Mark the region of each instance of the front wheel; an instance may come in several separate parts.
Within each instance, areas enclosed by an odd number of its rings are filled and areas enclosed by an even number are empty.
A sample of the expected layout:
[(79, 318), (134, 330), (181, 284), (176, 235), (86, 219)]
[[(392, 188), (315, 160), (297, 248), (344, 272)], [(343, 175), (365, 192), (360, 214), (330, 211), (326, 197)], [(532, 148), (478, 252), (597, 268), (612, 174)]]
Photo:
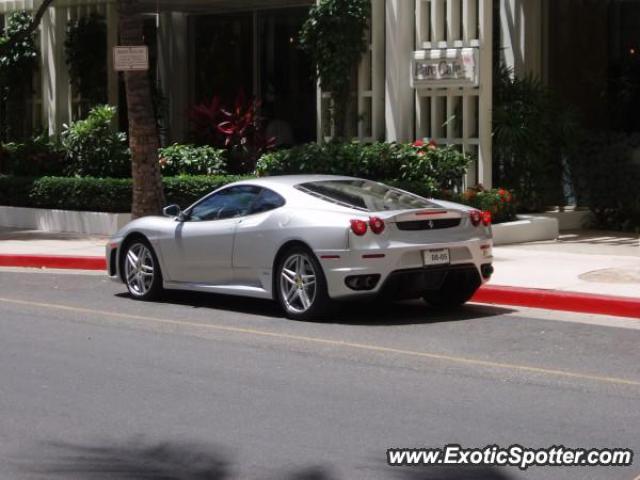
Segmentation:
[(317, 319), (328, 312), (330, 301), (328, 295), (326, 281), (321, 266), (313, 254), (303, 247), (295, 247), (290, 249), (282, 256), (277, 268), (275, 285), (277, 299), (288, 317), (295, 320), (308, 320)]
[(481, 285), (481, 282), (477, 272), (466, 271), (448, 272), (448, 274), (439, 290), (426, 291), (422, 298), (430, 305), (437, 308), (449, 309), (461, 306), (470, 300)]
[(125, 283), (129, 292), (134, 299), (145, 300), (152, 300), (158, 298), (162, 292), (162, 276), (157, 258), (151, 246), (146, 241), (135, 241), (126, 247), (123, 261), (124, 269), (124, 277)]

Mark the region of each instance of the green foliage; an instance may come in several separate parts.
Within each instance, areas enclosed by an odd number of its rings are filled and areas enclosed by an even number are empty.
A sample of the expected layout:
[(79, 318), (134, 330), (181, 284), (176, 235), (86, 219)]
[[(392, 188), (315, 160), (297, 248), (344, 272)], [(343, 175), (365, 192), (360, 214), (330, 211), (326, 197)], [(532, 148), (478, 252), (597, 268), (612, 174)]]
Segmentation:
[(486, 190), (481, 186), (467, 189), (463, 194), (456, 194), (445, 191), (440, 196), (441, 198), (470, 206), (482, 211), (490, 211), (492, 215), (493, 223), (502, 223), (512, 221), (516, 219), (516, 201), (513, 193), (505, 189), (501, 188)]
[(332, 93), (336, 134), (337, 138), (345, 136), (346, 116), (350, 99), (350, 91), (355, 69), (367, 46), (365, 35), (370, 15), (370, 0), (322, 0), (312, 7), (299, 35), (300, 46), (311, 58), (313, 64), (316, 68), (322, 90)]
[[(38, 53), (35, 42), (36, 33), (32, 33), (21, 40), (14, 43), (5, 55), (0, 56), (0, 135), (3, 140), (24, 138), (27, 134), (24, 130), (25, 104), (26, 97), (32, 93), (32, 79), (37, 63)], [(32, 19), (31, 15), (25, 11), (19, 11), (9, 14), (4, 34), (0, 38), (0, 45), (6, 45), (10, 39), (27, 31)]]
[(70, 22), (67, 27), (67, 33), (64, 45), (66, 60), (72, 85), (80, 95), (84, 103), (89, 107), (107, 102), (107, 66), (105, 59), (107, 52), (107, 27), (104, 17), (94, 14), (89, 16), (83, 16)]
[(34, 206), (31, 201), (29, 195), (37, 179), (32, 177), (22, 177), (7, 175), (0, 175), (0, 205), (6, 206), (29, 207)]
[(47, 135), (41, 135), (31, 139), (24, 143), (8, 143), (0, 145), (0, 172), (7, 174), (21, 176), (63, 175), (66, 168), (65, 153), (61, 146), (58, 142), (52, 141)]
[(65, 126), (62, 135), (62, 144), (66, 151), (69, 162), (69, 175), (104, 177), (127, 177), (131, 175), (131, 161), (125, 133), (116, 131), (112, 127), (112, 120), (116, 113), (116, 108), (107, 105), (93, 107), (86, 119), (77, 121)]
[[(9, 87), (23, 84), (26, 80), (30, 84), (31, 76), (36, 65), (38, 55), (38, 51), (35, 44), (35, 33), (20, 41), (15, 43), (8, 54), (0, 57), (0, 82), (4, 87)], [(7, 19), (6, 27), (4, 33), (0, 38), (0, 45), (6, 44), (11, 38), (27, 30), (32, 20), (31, 15), (25, 11), (18, 11), (10, 14)]]
[(631, 135), (622, 133), (600, 133), (585, 135), (575, 153), (570, 158), (570, 169), (578, 205), (588, 207), (593, 214), (595, 227), (610, 229), (640, 232), (640, 195), (637, 190), (640, 183), (640, 134)]
[(494, 183), (519, 191), (519, 203), (523, 209), (531, 211), (542, 211), (546, 205), (565, 205), (562, 188), (563, 168), (563, 159), (573, 146), (577, 128), (572, 115), (552, 93), (538, 79), (531, 77), (517, 78), (512, 76), (510, 71), (503, 67), (495, 72), (495, 83), (493, 117), (493, 145)]
[(163, 178), (164, 188), (167, 203), (172, 204), (174, 203), (179, 205), (183, 208), (187, 207), (203, 196), (227, 184), (251, 177), (230, 175), (219, 175), (217, 176), (187, 176), (167, 177)]
[(436, 148), (432, 146), (416, 146), (408, 144), (387, 143), (362, 144), (357, 142), (347, 143), (330, 142), (326, 144), (311, 143), (285, 150), (281, 150), (263, 155), (259, 160), (256, 170), (257, 176), (308, 173), (346, 175), (387, 182), (395, 186), (408, 185), (410, 190), (423, 195), (429, 196), (443, 189), (453, 190), (459, 188), (470, 159), (452, 147)]
[(43, 177), (36, 180), (28, 193), (30, 201), (34, 207), (72, 210), (93, 211), (125, 212), (130, 211), (132, 199), (132, 185), (130, 179), (124, 179), (104, 178), (100, 179), (89, 177), (80, 178), (74, 177)]
[(226, 160), (224, 155), (225, 151), (221, 149), (217, 149), (210, 146), (199, 146), (179, 144), (177, 143), (159, 150), (159, 158), (162, 174), (167, 176), (184, 175), (221, 175), (226, 173)]
[[(81, 177), (43, 177), (39, 178), (6, 176), (0, 175), (0, 205), (71, 210), (111, 212), (130, 212), (132, 199), (132, 179), (124, 179)], [(163, 177), (165, 194), (168, 203), (176, 203), (184, 207), (189, 205), (206, 194), (228, 183), (240, 180), (244, 177), (229, 176)]]

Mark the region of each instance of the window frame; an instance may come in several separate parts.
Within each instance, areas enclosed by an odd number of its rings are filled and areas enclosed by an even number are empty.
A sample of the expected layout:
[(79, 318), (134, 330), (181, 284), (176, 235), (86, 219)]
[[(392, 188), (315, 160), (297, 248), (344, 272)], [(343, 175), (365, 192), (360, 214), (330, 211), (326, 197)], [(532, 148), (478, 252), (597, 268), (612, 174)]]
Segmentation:
[[(210, 193), (197, 201), (186, 209), (183, 213), (183, 221), (188, 222), (206, 222), (244, 218), (250, 216), (273, 211), (286, 205), (286, 200), (283, 196), (271, 189), (259, 185), (245, 184), (236, 184), (223, 187)], [(237, 217), (219, 218), (204, 220), (196, 220), (192, 218), (192, 214), (193, 210), (203, 203), (215, 196), (225, 191), (241, 187), (249, 187), (258, 189), (258, 192), (248, 208), (248, 213)], [(260, 212), (254, 212), (253, 210), (258, 199), (263, 195), (265, 191), (271, 192), (279, 197), (282, 201), (282, 205), (271, 209)]]

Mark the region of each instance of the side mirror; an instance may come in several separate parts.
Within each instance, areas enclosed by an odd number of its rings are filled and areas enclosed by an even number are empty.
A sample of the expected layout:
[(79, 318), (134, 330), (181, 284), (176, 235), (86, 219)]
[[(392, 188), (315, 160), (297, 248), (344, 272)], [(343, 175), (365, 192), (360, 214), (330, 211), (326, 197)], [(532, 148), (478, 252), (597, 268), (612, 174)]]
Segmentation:
[(169, 217), (179, 217), (182, 213), (180, 208), (177, 204), (173, 204), (163, 208), (163, 215)]

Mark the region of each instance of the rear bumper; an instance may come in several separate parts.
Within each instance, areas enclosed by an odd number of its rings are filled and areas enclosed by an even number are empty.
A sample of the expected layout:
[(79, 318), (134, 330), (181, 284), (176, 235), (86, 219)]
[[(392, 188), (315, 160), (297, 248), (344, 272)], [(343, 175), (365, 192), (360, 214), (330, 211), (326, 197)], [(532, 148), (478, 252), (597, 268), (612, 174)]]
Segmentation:
[(478, 269), (472, 264), (464, 264), (460, 265), (450, 265), (442, 267), (435, 267), (395, 271), (389, 275), (377, 294), (382, 297), (395, 300), (417, 298), (421, 297), (426, 291), (439, 289), (447, 278), (453, 275), (456, 277), (456, 283), (463, 285), (470, 283), (475, 284), (479, 287), (482, 282)]
[[(438, 290), (447, 276), (451, 274), (461, 275), (461, 280), (477, 281), (478, 285), (487, 282), (493, 271), (492, 262), (492, 242), (488, 239), (475, 239), (463, 242), (407, 245), (395, 248), (368, 250), (316, 251), (316, 254), (323, 268), (327, 281), (329, 297), (336, 299), (363, 296), (379, 295), (392, 298), (419, 298), (426, 290)], [(449, 248), (450, 256), (450, 263), (446, 265), (432, 266), (425, 266), (422, 254), (423, 250)], [(347, 279), (355, 276), (380, 276), (374, 288), (367, 290), (355, 290), (347, 285)]]

